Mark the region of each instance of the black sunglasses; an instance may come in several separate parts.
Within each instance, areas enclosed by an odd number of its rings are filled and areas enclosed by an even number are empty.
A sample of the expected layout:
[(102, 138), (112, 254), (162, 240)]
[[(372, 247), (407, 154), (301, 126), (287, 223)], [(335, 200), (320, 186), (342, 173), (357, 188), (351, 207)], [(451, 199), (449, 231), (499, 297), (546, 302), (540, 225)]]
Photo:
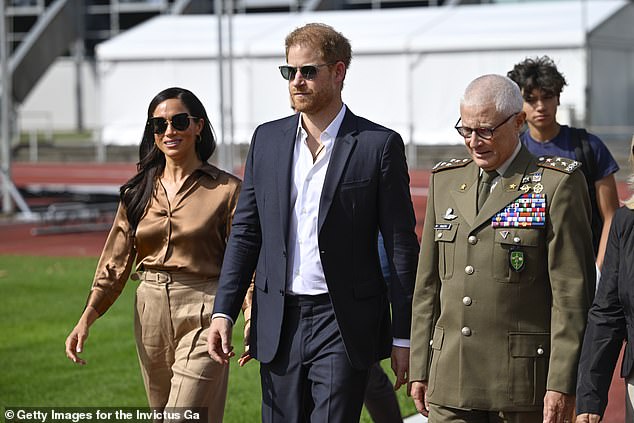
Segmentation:
[(461, 119), (460, 117), (456, 123), (455, 128), (460, 135), (465, 138), (471, 138), (473, 132), (475, 132), (479, 137), (483, 139), (488, 140), (492, 139), (495, 130), (496, 130), (506, 123), (514, 116), (520, 112), (516, 112), (507, 117), (504, 121), (492, 128), (473, 128), (462, 126), (457, 126)]
[(191, 116), (187, 113), (180, 113), (171, 117), (171, 119), (167, 119), (162, 117), (153, 117), (148, 119), (147, 124), (151, 129), (154, 134), (163, 134), (166, 132), (168, 125), (168, 121), (172, 126), (173, 128), (179, 131), (184, 131), (189, 127), (190, 119), (199, 119), (199, 118)]
[(293, 80), (295, 77), (298, 70), (305, 80), (312, 80), (316, 77), (318, 72), (318, 68), (335, 64), (336, 62), (332, 62), (328, 63), (316, 65), (306, 65), (299, 67), (295, 67), (287, 65), (279, 66), (279, 69), (283, 78), (286, 80)]

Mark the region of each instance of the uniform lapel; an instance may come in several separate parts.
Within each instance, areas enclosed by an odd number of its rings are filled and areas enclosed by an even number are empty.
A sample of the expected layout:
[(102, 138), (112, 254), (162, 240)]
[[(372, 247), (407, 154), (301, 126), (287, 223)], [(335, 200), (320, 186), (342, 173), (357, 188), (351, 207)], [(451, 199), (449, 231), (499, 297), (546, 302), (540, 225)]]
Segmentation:
[(523, 192), (519, 190), (522, 179), (526, 173), (532, 158), (531, 154), (523, 147), (522, 147), (502, 178), (497, 184), (481, 210), (476, 217), (473, 227), (478, 227), (484, 223), (489, 222), (494, 215), (520, 196)]
[(479, 169), (473, 161), (464, 168), (464, 172), (460, 172), (460, 178), (455, 181), (456, 185), (455, 187), (449, 187), (451, 196), (454, 200), (457, 207), (465, 221), (469, 225), (473, 225), (476, 215), (476, 209), (477, 185)]
[(291, 188), (290, 188), (292, 173), (293, 155), (300, 115), (299, 113), (288, 120), (287, 126), (281, 128), (281, 133), (280, 140), (275, 144), (277, 145), (276, 154), (272, 163), (275, 163), (277, 168), (277, 191), (279, 196), (280, 218), (281, 227), (284, 231), (284, 240), (288, 239), (290, 205)]
[(318, 219), (318, 231), (320, 231), (332, 203), (335, 193), (349, 157), (357, 141), (356, 136), (357, 131), (356, 116), (348, 109), (346, 112), (334, 144), (325, 178), (320, 200)]

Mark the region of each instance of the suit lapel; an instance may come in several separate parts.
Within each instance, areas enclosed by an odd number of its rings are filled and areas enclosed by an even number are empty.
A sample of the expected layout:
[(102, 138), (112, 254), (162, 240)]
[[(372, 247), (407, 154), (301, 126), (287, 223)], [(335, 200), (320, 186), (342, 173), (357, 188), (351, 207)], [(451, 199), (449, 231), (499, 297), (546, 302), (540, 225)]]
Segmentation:
[(478, 215), (473, 226), (474, 228), (478, 227), (484, 223), (490, 221), (492, 217), (506, 206), (523, 194), (519, 189), (522, 179), (527, 172), (527, 169), (531, 161), (532, 157), (523, 146), (520, 151), (507, 170), (505, 174), (495, 187)]
[(280, 140), (276, 142), (277, 147), (273, 162), (277, 168), (277, 190), (279, 194), (280, 219), (281, 227), (284, 231), (283, 238), (286, 242), (288, 238), (289, 222), (291, 186), (293, 156), (296, 137), (296, 133), (299, 123), (299, 113), (288, 120), (288, 125), (282, 128)]
[(318, 231), (320, 231), (332, 203), (334, 195), (353, 148), (357, 141), (356, 137), (357, 129), (357, 117), (348, 109), (346, 112), (334, 144), (324, 182), (320, 199), (318, 222)]

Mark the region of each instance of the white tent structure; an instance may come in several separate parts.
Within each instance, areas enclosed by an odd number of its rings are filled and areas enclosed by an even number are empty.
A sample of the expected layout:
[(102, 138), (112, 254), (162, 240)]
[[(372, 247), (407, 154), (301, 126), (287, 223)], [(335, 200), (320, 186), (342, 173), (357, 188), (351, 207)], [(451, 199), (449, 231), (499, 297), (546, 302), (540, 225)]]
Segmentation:
[[(276, 67), (284, 63), (284, 38), (291, 30), (308, 22), (323, 22), (331, 25), (352, 41), (353, 58), (344, 87), (343, 98), (352, 111), (399, 131), (407, 143), (414, 145), (453, 144), (462, 142), (453, 128), (458, 117), (460, 95), (469, 81), (485, 73), (505, 74), (516, 63), (527, 57), (549, 54), (569, 81), (561, 97), (560, 121), (591, 125), (594, 129), (631, 134), (634, 129), (634, 4), (624, 0), (582, 0), (378, 10), (238, 15), (233, 16), (233, 112), (236, 143), (248, 143), (253, 129), (260, 123), (290, 114), (286, 83)], [(170, 86), (180, 86), (190, 89), (202, 99), (215, 127), (219, 126), (218, 17), (210, 15), (158, 17), (97, 46), (97, 58), (103, 142), (107, 144), (138, 144), (149, 101), (159, 91)]]

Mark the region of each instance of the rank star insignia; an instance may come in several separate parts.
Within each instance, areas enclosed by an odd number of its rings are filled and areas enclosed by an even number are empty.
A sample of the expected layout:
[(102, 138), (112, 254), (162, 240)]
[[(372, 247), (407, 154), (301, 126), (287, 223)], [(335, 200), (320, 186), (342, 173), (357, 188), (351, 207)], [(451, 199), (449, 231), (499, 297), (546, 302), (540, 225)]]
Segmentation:
[(542, 184), (540, 183), (538, 183), (533, 186), (533, 192), (538, 194), (542, 192), (544, 188)]
[(517, 185), (513, 183), (511, 184), (507, 187), (511, 190), (515, 190), (517, 187)]

